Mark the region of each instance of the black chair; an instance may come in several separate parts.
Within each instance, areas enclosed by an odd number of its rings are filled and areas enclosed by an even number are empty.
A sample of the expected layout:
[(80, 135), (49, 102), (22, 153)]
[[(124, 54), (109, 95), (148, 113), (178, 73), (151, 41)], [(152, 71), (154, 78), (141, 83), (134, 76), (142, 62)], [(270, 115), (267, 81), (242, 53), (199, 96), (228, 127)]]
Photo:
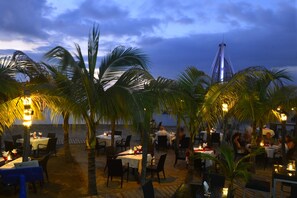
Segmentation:
[(108, 166), (109, 159), (110, 160), (115, 159), (116, 157), (116, 152), (114, 147), (112, 146), (108, 146), (105, 148), (106, 160), (106, 164), (104, 169), (104, 173), (105, 171)]
[(48, 133), (47, 136), (49, 138), (55, 138), (56, 137), (56, 133)]
[(43, 170), (44, 174), (45, 173), (47, 180), (48, 181), (49, 181), (48, 176), (47, 165), (49, 158), (51, 154), (50, 153), (44, 156), (40, 159), (38, 159), (39, 166), (41, 166)]
[(198, 173), (199, 171), (200, 177), (202, 173), (205, 172), (206, 166), (205, 167), (205, 163), (201, 158), (197, 158), (193, 160), (194, 166), (194, 171), (195, 169)]
[(122, 131), (115, 130), (114, 133), (114, 135), (117, 135), (122, 136)]
[(46, 154), (51, 153), (49, 154), (53, 154), (54, 153), (56, 157), (56, 148), (57, 138), (51, 138), (48, 140), (48, 144), (47, 145), (43, 144), (38, 144), (37, 147), (37, 155), (38, 157), (40, 152), (44, 152)]
[(197, 143), (201, 145), (202, 144), (204, 140), (203, 139), (204, 135), (205, 134), (200, 132), (197, 137), (196, 135), (194, 139), (196, 143), (197, 140)]
[(5, 151), (12, 151), (15, 147), (13, 142), (11, 141), (4, 141)]
[(178, 160), (181, 160), (186, 161), (186, 149), (175, 149), (175, 159), (174, 168), (176, 165)]
[(120, 147), (122, 151), (123, 147), (125, 150), (128, 148), (130, 149), (130, 144), (132, 136), (133, 135), (128, 135), (126, 138), (126, 140), (122, 139), (121, 141), (117, 141), (116, 143), (116, 147)]
[(14, 145), (19, 144), (15, 141), (17, 141), (17, 139), (22, 139), (23, 138), (21, 134), (16, 134), (18, 135), (12, 135), (12, 137)]
[(155, 197), (154, 192), (153, 183), (152, 185), (152, 180), (150, 180), (146, 182), (142, 187), (144, 198), (153, 198)]
[(23, 148), (23, 147), (22, 143), (17, 143), (17, 139), (22, 139), (23, 138), (21, 134), (16, 134), (18, 135), (14, 135), (12, 136), (13, 142), (13, 143), (16, 149), (17, 147), (18, 150), (22, 150)]
[(254, 191), (257, 191), (267, 193), (267, 197), (269, 198), (270, 196), (270, 183), (266, 181), (255, 179), (250, 179), (246, 184), (244, 189), (243, 196), (244, 197), (245, 197), (246, 189)]
[(214, 144), (216, 144), (220, 145), (220, 133), (212, 133), (211, 136), (211, 142), (212, 146)]
[(202, 180), (207, 182), (209, 184), (210, 188), (224, 188), (225, 182), (225, 176), (213, 173), (205, 173), (204, 171)]
[(167, 147), (167, 136), (165, 135), (158, 135), (157, 137), (158, 141), (156, 142), (156, 146), (157, 150), (161, 149), (165, 149), (166, 151)]
[(96, 138), (96, 146), (95, 147), (97, 151), (97, 156), (98, 156), (101, 149), (104, 149), (105, 151), (106, 147), (106, 142), (104, 141), (100, 141), (100, 139)]
[(111, 182), (114, 175), (115, 176), (121, 177), (121, 187), (122, 189), (123, 180), (123, 176), (126, 171), (127, 173), (127, 181), (128, 183), (129, 171), (129, 163), (128, 166), (123, 166), (122, 164), (122, 160), (120, 159), (110, 159), (108, 163), (108, 171), (107, 184), (107, 188), (109, 183), (109, 179), (111, 176)]
[(180, 147), (185, 149), (188, 148), (189, 148), (191, 139), (189, 138), (191, 137), (184, 137), (180, 142), (181, 147), (180, 145)]
[(165, 180), (165, 174), (164, 167), (167, 154), (162, 154), (164, 155), (161, 155), (159, 160), (157, 164), (158, 165), (153, 165), (153, 164), (148, 166), (147, 169), (148, 172), (151, 172), (151, 177), (153, 177), (153, 173), (156, 172), (157, 174), (159, 184), (160, 182), (159, 172), (161, 172), (162, 170), (163, 174)]

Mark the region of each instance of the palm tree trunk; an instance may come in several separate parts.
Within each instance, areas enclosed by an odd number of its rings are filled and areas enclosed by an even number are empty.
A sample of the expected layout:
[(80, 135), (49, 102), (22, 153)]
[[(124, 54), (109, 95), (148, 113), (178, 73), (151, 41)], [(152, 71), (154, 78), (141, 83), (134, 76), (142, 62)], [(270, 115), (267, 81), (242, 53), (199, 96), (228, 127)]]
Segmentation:
[(176, 139), (174, 147), (176, 151), (177, 149), (178, 151), (179, 145), (180, 138), (179, 140), (180, 127), (181, 119), (179, 113), (177, 116), (177, 124), (176, 135)]
[(62, 113), (63, 117), (63, 123), (64, 139), (64, 156), (67, 163), (71, 162), (73, 161), (70, 149), (69, 140), (69, 120), (70, 114), (66, 112), (64, 112)]
[(257, 125), (256, 127), (256, 121), (253, 121), (252, 127), (253, 131), (252, 129), (252, 135), (251, 146), (255, 147), (257, 143), (256, 140), (257, 140), (256, 133), (256, 129)]
[(148, 143), (149, 137), (149, 133), (147, 129), (144, 129), (142, 133), (143, 140), (142, 143), (143, 143), (142, 148), (142, 166), (141, 177), (141, 181), (140, 181), (142, 185), (145, 184), (146, 173), (147, 159)]
[(150, 118), (153, 115), (145, 111), (144, 116), (144, 122), (142, 124), (142, 145), (142, 166), (141, 177), (140, 181), (142, 185), (145, 184), (146, 172), (147, 160), (148, 142), (150, 139), (149, 134), (150, 124)]
[(88, 150), (88, 194), (91, 195), (97, 195), (96, 175), (95, 157), (95, 149), (93, 148), (89, 149)]
[(88, 128), (87, 140), (86, 143), (88, 154), (88, 194), (91, 195), (95, 195), (99, 194), (97, 193), (96, 174), (95, 153), (96, 137), (96, 126), (94, 120), (91, 120), (91, 118), (85, 118), (86, 123)]

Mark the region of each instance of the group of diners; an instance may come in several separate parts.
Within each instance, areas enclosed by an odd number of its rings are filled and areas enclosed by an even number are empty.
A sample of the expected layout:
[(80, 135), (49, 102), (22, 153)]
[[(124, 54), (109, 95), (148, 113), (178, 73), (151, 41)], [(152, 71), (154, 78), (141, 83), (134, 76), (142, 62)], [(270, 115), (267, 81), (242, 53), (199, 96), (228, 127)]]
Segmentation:
[[(274, 136), (274, 132), (271, 130), (267, 131), (262, 135), (258, 135), (256, 139), (256, 145), (259, 147), (264, 147), (267, 154), (267, 157), (270, 158), (281, 157), (281, 150), (282, 140), (277, 138)], [(246, 131), (243, 134), (239, 132), (234, 133), (232, 137), (232, 142), (234, 150), (237, 154), (247, 154), (251, 152), (251, 145), (252, 137), (251, 132)], [(296, 147), (292, 137), (290, 135), (286, 135), (285, 138), (285, 145), (286, 153), (289, 155), (295, 151)]]

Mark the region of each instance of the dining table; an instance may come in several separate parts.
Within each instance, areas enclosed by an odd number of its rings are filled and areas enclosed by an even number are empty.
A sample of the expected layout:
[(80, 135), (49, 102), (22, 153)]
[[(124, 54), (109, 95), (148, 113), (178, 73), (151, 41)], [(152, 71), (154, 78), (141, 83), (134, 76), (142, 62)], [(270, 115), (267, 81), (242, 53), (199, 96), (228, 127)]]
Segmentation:
[[(106, 146), (111, 146), (111, 135), (106, 133), (103, 134), (95, 136), (97, 137), (96, 138), (100, 140), (98, 141), (102, 141), (106, 142)], [(114, 135), (114, 140), (115, 142), (122, 139), (123, 138), (119, 135)]]
[[(47, 137), (35, 137), (37, 138), (30, 137), (30, 145), (32, 146), (32, 150), (34, 151), (38, 149), (38, 145), (40, 145), (38, 144), (46, 146), (48, 143), (49, 138)], [(17, 138), (16, 142), (19, 143), (23, 144), (24, 143), (24, 139), (22, 138), (18, 139)]]
[(275, 198), (276, 198), (276, 186), (277, 182), (283, 182), (291, 184), (296, 186), (297, 184), (297, 175), (296, 168), (292, 169), (285, 165), (286, 166), (282, 165), (274, 164), (272, 172), (272, 197)]
[(17, 163), (21, 163), (23, 158), (21, 157), (19, 157), (11, 161), (7, 162), (2, 166), (0, 166), (0, 170), (8, 169), (15, 168), (15, 165), (13, 164)]
[[(194, 153), (200, 153), (209, 154), (215, 156), (214, 150), (210, 148), (205, 147), (205, 148), (194, 147), (193, 149)], [(208, 167), (212, 166), (213, 164), (212, 160), (205, 160), (205, 166)]]
[[(142, 169), (142, 152), (134, 153), (135, 152), (131, 149), (129, 150), (127, 150), (118, 154), (117, 159), (121, 159), (122, 160), (122, 164), (124, 165), (128, 163), (129, 163), (129, 167), (137, 169), (140, 176)], [(147, 165), (150, 165), (152, 158), (151, 154), (148, 154), (147, 157)]]
[(265, 150), (266, 153), (268, 158), (272, 158), (272, 159), (274, 158), (274, 154), (279, 150), (281, 149), (280, 145), (266, 145), (264, 146)]

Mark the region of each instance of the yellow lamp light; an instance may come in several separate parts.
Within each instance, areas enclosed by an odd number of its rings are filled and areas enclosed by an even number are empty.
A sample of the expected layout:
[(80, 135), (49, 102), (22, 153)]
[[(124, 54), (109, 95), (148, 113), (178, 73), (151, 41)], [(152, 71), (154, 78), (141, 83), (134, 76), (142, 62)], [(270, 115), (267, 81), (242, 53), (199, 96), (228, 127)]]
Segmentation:
[(224, 112), (228, 112), (228, 104), (227, 103), (223, 103), (222, 106), (223, 113)]

